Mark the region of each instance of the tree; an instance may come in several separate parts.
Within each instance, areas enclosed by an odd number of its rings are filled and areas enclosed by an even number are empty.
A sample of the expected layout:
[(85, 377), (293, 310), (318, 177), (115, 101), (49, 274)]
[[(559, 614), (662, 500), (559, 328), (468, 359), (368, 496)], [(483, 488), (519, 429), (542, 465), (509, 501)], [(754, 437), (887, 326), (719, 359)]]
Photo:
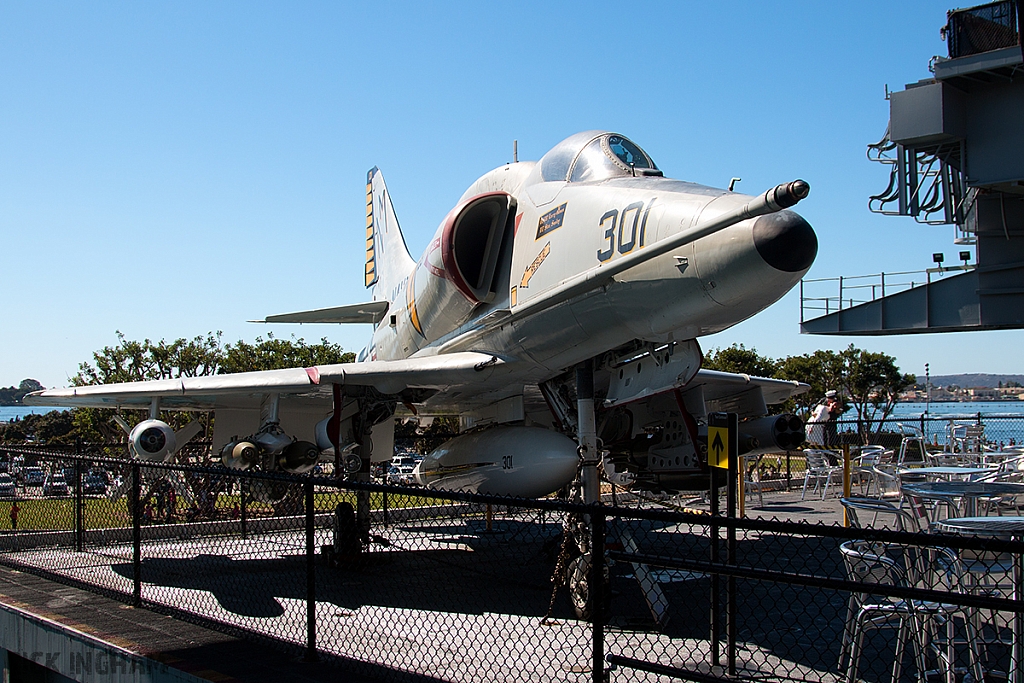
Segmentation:
[(155, 344), (148, 339), (141, 342), (127, 340), (122, 332), (117, 331), (118, 345), (107, 346), (93, 354), (94, 365), (86, 362), (80, 364), (78, 373), (71, 381), (76, 386), (211, 375), (217, 372), (224, 353), (220, 340), (221, 333), (208, 333), (205, 337), (200, 335), (191, 340), (180, 338), (168, 344), (163, 340)]
[[(77, 386), (175, 378), (342, 363), (355, 361), (354, 354), (344, 352), (341, 346), (322, 339), (318, 344), (307, 344), (302, 338), (281, 340), (268, 333), (266, 340), (258, 336), (253, 344), (242, 341), (222, 346), (220, 332), (197, 336), (191, 339), (180, 338), (171, 342), (146, 339), (141, 342), (127, 339), (123, 333), (116, 331), (117, 343), (94, 352), (92, 362), (82, 362), (72, 383)], [(85, 441), (112, 441), (122, 439), (124, 434), (111, 423), (114, 410), (84, 408), (71, 411), (70, 436)], [(160, 417), (175, 427), (180, 426), (181, 413), (168, 413)], [(212, 423), (208, 414), (196, 414), (195, 418), (207, 421), (207, 434)]]
[(735, 344), (725, 349), (715, 348), (705, 354), (702, 367), (706, 369), (745, 374), (763, 377), (774, 377), (777, 373), (779, 362), (769, 357), (758, 354), (755, 349), (746, 349), (743, 344)]
[(350, 352), (344, 352), (341, 346), (330, 342), (326, 338), (322, 338), (319, 344), (308, 345), (302, 338), (287, 340), (276, 339), (272, 334), (268, 334), (266, 340), (258, 336), (253, 345), (241, 340), (234, 344), (228, 344), (220, 363), (220, 373), (227, 374), (241, 372), (315, 366), (353, 362), (356, 356)]
[(20, 405), (24, 396), (32, 392), (44, 389), (43, 385), (34, 379), (24, 379), (18, 387), (6, 387), (0, 388), (0, 405), (11, 406), (16, 405)]
[(916, 382), (916, 377), (911, 374), (901, 374), (894, 357), (881, 353), (871, 352), (855, 348), (852, 344), (840, 354), (844, 364), (843, 385), (844, 394), (849, 399), (857, 413), (857, 418), (863, 433), (872, 423), (877, 421), (876, 431), (880, 430), (884, 421), (891, 413), (898, 400), (899, 393)]
[(41, 414), (30, 414), (17, 421), (13, 421), (4, 426), (0, 434), (0, 440), (7, 443), (15, 443), (33, 441), (52, 443), (74, 443), (73, 415), (67, 411), (54, 410)]
[(830, 350), (820, 350), (813, 353), (788, 357), (780, 361), (777, 375), (779, 378), (803, 382), (810, 385), (809, 391), (797, 397), (797, 401), (805, 417), (809, 414), (811, 407), (824, 399), (826, 390), (839, 390), (842, 386), (844, 367), (842, 358), (836, 353)]

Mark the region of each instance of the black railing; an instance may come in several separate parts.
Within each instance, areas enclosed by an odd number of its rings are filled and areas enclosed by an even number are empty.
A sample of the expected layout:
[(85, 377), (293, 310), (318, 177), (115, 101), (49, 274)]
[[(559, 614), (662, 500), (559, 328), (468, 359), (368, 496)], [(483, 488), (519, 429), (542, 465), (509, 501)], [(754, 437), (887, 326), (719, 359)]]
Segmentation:
[(1019, 29), (1017, 13), (1017, 0), (1003, 0), (965, 9), (951, 10), (947, 16), (947, 24), (944, 30), (948, 44), (949, 58), (957, 58), (1013, 46), (1019, 45)]
[(932, 448), (946, 448), (969, 427), (978, 429), (980, 443), (989, 448), (1002, 448), (1024, 444), (1024, 415), (987, 415), (969, 410), (972, 404), (964, 404), (963, 414), (935, 417), (926, 415), (897, 417), (890, 416), (883, 420), (866, 418), (859, 420), (848, 412), (835, 422), (838, 444), (846, 443), (851, 445), (876, 444), (897, 449), (905, 435), (921, 435)]
[[(1009, 553), (1019, 567), (1024, 542), (817, 525), (788, 521), (726, 518), (656, 507), (632, 508), (577, 504), (558, 499), (528, 500), (196, 466), (179, 466), (32, 451), (40, 466), (56, 471), (109, 472), (116, 497), (88, 494), (78, 485), (70, 496), (46, 496), (32, 487), (18, 490), (19, 518), (8, 526), (5, 501), (0, 509), (0, 563), (210, 626), (262, 639), (306, 658), (333, 661), (355, 672), (399, 681), (412, 674), (436, 680), (644, 680), (648, 673), (690, 680), (835, 680), (845, 674), (850, 596), (883, 596), (916, 604), (946, 604), (950, 615), (998, 614), (979, 636), (986, 671), (1008, 670), (1011, 615), (1022, 614), (1020, 575), (1005, 590), (962, 591), (943, 582), (951, 570), (942, 564), (933, 583), (878, 585), (846, 573), (839, 546), (857, 540), (875, 549), (948, 549), (978, 557)], [(859, 678), (885, 681), (893, 665), (892, 632), (868, 634)], [(371, 529), (356, 529), (352, 508), (369, 504)], [(21, 449), (0, 447), (0, 457), (25, 453)]]

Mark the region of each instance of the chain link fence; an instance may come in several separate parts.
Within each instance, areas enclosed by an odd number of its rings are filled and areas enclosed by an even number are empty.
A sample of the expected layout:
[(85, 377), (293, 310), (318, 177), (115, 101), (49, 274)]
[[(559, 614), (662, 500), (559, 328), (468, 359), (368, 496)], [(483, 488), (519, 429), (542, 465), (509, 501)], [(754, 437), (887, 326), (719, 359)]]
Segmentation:
[[(919, 670), (1008, 672), (1020, 603), (1022, 542), (734, 518), (665, 509), (652, 504), (585, 506), (558, 499), (523, 500), (193, 466), (175, 466), (52, 452), (7, 450), (7, 457), (31, 457), (45, 472), (71, 472), (69, 491), (62, 496), (30, 485), (0, 504), (0, 563), (108, 595), (132, 604), (262, 640), (294, 655), (334, 661), (349, 671), (385, 680), (492, 681), (843, 680), (857, 661), (856, 680), (893, 681), (894, 665), (903, 664), (896, 680), (919, 680)], [(955, 568), (964, 553), (1001, 558), (1002, 583), (968, 583)], [(913, 574), (910, 553), (929, 558), (930, 569)]]

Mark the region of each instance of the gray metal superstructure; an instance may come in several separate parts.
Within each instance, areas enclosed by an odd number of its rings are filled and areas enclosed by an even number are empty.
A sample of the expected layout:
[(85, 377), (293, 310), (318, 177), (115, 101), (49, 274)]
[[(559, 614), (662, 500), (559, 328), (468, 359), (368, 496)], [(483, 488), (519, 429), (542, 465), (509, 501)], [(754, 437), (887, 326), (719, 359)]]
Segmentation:
[[(934, 57), (930, 66), (934, 77), (907, 85), (905, 90), (890, 93), (890, 122), (884, 138), (868, 148), (868, 157), (890, 167), (889, 187), (869, 200), (869, 209), (880, 214), (910, 216), (921, 223), (954, 225), (961, 266), (943, 266), (943, 254), (934, 255), (936, 267), (923, 273), (894, 273), (870, 278), (839, 278), (839, 296), (814, 297), (811, 289), (825, 281), (806, 281), (802, 298), (801, 331), (806, 333), (877, 335), (1024, 328), (1024, 52), (1020, 41), (1021, 0), (1005, 0), (967, 9), (950, 11), (943, 32), (949, 47), (949, 58)], [(975, 251), (975, 264), (969, 264), (971, 246)], [(817, 317), (805, 316), (810, 311), (825, 313)]]

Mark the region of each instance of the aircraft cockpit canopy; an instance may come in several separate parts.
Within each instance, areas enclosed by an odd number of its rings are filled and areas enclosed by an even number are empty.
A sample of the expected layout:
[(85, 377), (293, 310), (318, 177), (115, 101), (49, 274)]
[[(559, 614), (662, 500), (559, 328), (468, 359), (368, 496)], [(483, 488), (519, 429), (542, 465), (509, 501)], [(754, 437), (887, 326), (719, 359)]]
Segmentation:
[(541, 159), (541, 171), (544, 181), (593, 182), (615, 177), (644, 176), (662, 176), (661, 172), (650, 157), (637, 145), (630, 140), (618, 134), (596, 131), (590, 131), (571, 136), (557, 145)]

